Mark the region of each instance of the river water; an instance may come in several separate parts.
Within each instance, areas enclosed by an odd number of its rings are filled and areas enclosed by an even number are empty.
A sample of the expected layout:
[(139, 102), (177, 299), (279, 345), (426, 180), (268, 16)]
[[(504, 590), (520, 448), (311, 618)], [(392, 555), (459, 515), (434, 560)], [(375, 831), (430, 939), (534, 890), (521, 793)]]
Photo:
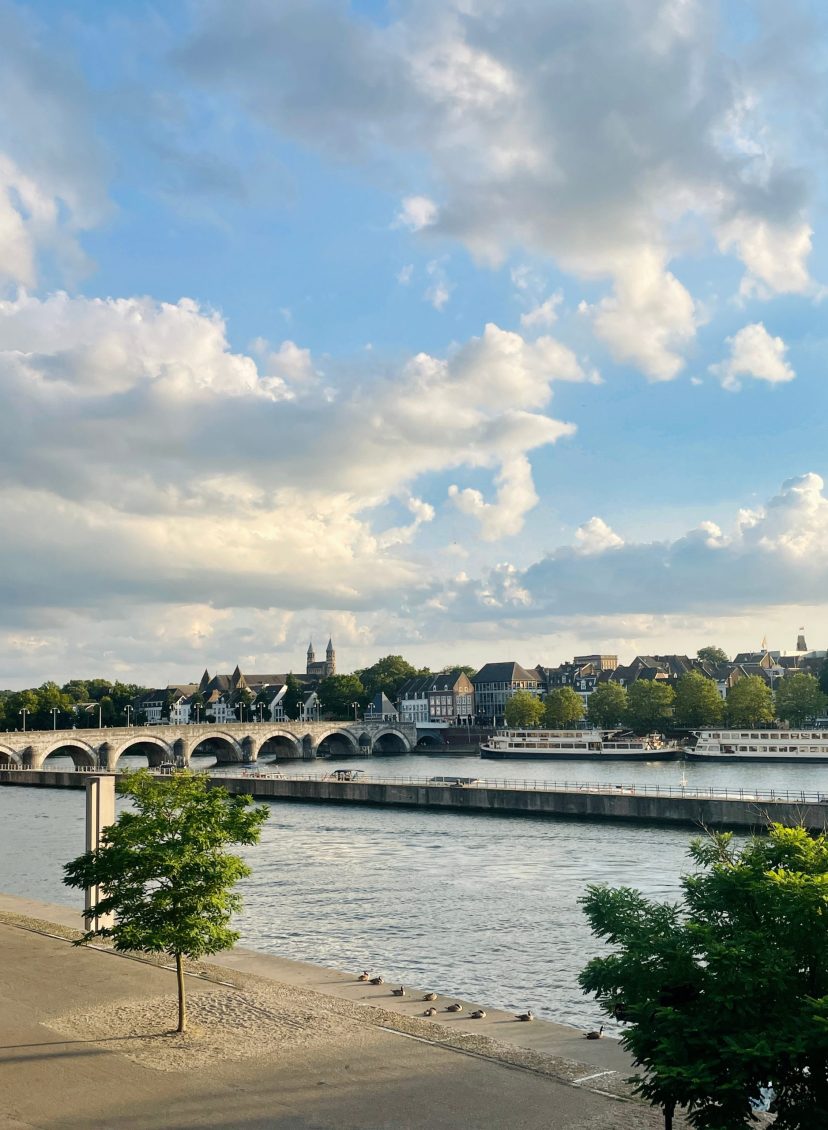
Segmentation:
[[(511, 1009), (533, 1008), (539, 1015), (591, 1028), (601, 1019), (595, 1005), (581, 995), (576, 978), (588, 957), (603, 950), (589, 932), (578, 902), (589, 882), (635, 886), (654, 898), (676, 898), (692, 831), (659, 827), (432, 811), (274, 803), (260, 844), (246, 853), (254, 874), (242, 884), (244, 908), (237, 921), (244, 945), (342, 970), (381, 972), (389, 982), (408, 983)], [(828, 766), (742, 766), (689, 763), (482, 762), (477, 758), (413, 756), (351, 759), (337, 763), (383, 775), (454, 775), (523, 779), (678, 784), (683, 774), (688, 786), (828, 791)], [(78, 897), (61, 884), (61, 865), (83, 848), (83, 798), (79, 792), (8, 787), (0, 790), (0, 890), (69, 905)], [(328, 762), (279, 764), (281, 771), (326, 774)], [(211, 760), (198, 758), (193, 766), (207, 769)]]

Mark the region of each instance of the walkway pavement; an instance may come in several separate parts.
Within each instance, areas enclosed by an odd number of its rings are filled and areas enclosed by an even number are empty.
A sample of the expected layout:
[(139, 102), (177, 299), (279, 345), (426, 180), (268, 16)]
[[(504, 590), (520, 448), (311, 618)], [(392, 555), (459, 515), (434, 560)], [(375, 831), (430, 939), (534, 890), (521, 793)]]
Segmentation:
[[(219, 1059), (199, 1068), (158, 1070), (117, 1049), (118, 1041), (74, 1037), (47, 1025), (56, 1018), (105, 1007), (115, 1013), (123, 1003), (175, 993), (173, 973), (111, 953), (73, 947), (65, 940), (0, 923), (0, 1130), (193, 1130), (202, 1127), (232, 1130), (421, 1130), (505, 1128), (517, 1130), (648, 1130), (662, 1125), (657, 1115), (643, 1107), (491, 1058), (483, 1058), (378, 1026), (373, 1009), (354, 1009), (355, 1014), (339, 1024), (345, 1035), (309, 1047), (292, 1046), (234, 1061)], [(392, 997), (378, 998), (343, 975), (237, 950), (221, 959), (227, 969), (242, 970), (250, 981), (279, 974), (283, 982), (352, 1002), (391, 1007)], [(587, 1076), (605, 1070), (621, 1052), (611, 1041), (584, 1041), (555, 1024), (518, 1025), (497, 1013), (483, 1022), (497, 1040), (511, 1039), (559, 1055), (577, 1048)], [(0, 911), (44, 917), (42, 905), (0, 895)], [(239, 992), (196, 978), (188, 978), (190, 995)], [(77, 921), (73, 913), (50, 907), (49, 920)], [(414, 1001), (397, 1002), (397, 1010), (413, 1012)], [(325, 996), (316, 998), (319, 1018), (325, 1017)], [(479, 1033), (474, 1021), (458, 1021)]]

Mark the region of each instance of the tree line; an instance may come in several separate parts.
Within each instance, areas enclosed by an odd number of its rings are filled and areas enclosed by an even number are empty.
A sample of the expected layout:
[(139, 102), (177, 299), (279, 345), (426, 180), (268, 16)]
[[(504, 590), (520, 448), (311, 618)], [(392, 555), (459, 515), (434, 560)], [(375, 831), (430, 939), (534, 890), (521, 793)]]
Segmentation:
[(660, 680), (638, 680), (628, 688), (613, 682), (602, 683), (590, 694), (586, 710), (582, 698), (570, 687), (554, 688), (543, 700), (525, 691), (516, 692), (505, 705), (505, 722), (512, 729), (543, 727), (554, 729), (572, 727), (586, 718), (591, 725), (605, 729), (624, 727), (641, 734), (672, 728), (707, 729), (721, 725), (738, 728), (766, 725), (779, 718), (795, 728), (821, 715), (828, 706), (828, 699), (815, 676), (800, 672), (780, 679), (774, 693), (761, 676), (745, 676), (731, 687), (725, 700), (720, 697), (715, 681), (697, 671), (690, 671), (677, 680), (675, 688)]
[[(35, 730), (73, 727), (97, 727), (99, 723), (103, 726), (125, 725), (131, 714), (134, 700), (146, 692), (146, 688), (131, 683), (113, 682), (100, 677), (87, 680), (72, 679), (61, 686), (51, 681), (44, 682), (40, 687), (17, 691), (0, 691), (0, 729), (8, 731), (25, 728)], [(79, 709), (81, 704), (88, 705), (89, 709)]]

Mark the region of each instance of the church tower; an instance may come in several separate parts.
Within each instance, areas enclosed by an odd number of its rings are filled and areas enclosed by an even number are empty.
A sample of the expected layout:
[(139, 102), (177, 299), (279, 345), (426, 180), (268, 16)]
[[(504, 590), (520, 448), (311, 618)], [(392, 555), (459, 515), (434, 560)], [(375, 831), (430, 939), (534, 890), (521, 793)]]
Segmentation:
[(311, 676), (312, 672), (312, 666), (315, 660), (315, 655), (312, 642), (310, 640), (307, 651), (306, 674)]
[(326, 672), (326, 677), (333, 676), (336, 672), (335, 651), (332, 642), (332, 638), (329, 639), (326, 651), (326, 662), (325, 666)]

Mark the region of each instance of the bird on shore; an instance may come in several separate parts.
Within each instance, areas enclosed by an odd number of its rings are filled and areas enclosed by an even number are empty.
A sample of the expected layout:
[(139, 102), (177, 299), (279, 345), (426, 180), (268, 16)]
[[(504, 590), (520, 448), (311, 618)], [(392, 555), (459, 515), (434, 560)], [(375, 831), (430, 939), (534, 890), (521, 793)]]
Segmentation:
[(433, 1007), (430, 1007), (424, 1011), (423, 1016), (430, 1017), (437, 1015), (437, 1009)]
[(485, 1010), (479, 1009), (471, 1013), (471, 1018), (477, 1019), (481, 1019), (485, 1018), (487, 1014)]
[(517, 1020), (527, 1022), (532, 1022), (535, 1018), (534, 1014), (530, 1008), (524, 1013), (518, 1014), (516, 1017)]
[(369, 983), (373, 985), (382, 985), (384, 982), (384, 978), (380, 975), (373, 978), (371, 978)]
[(463, 1006), (459, 1003), (454, 1003), (446, 1007), (446, 1011), (456, 1013), (462, 1011)]
[(395, 988), (391, 990), (391, 994), (395, 996), (402, 997), (406, 996), (406, 992), (403, 986), (398, 987), (400, 988)]
[(604, 1026), (602, 1024), (598, 1030), (589, 1031), (585, 1034), (585, 1038), (590, 1040), (594, 1040), (603, 1038)]
[(433, 992), (429, 992), (423, 995), (423, 1001), (433, 1001), (437, 999), (437, 994)]
[(364, 971), (358, 976), (357, 980), (360, 982), (368, 982), (370, 979), (370, 974), (368, 971)]

